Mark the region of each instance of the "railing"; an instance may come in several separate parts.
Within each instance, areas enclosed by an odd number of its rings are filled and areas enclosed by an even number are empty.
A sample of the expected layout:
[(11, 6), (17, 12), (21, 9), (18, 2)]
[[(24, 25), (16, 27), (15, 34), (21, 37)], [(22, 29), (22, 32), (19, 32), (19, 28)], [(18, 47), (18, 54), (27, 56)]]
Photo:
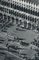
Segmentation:
[(3, 6), (7, 6), (11, 8), (17, 9), (21, 11), (23, 11), (27, 13), (32, 14), (38, 16), (39, 16), (39, 8), (37, 8), (37, 6), (30, 3), (31, 4), (27, 3), (23, 2), (25, 3), (21, 2), (22, 3), (15, 1), (12, 2), (12, 3), (4, 1), (1, 1), (0, 4), (5, 5)]
[[(38, 16), (34, 16), (34, 15), (23, 12), (16, 9), (13, 9), (5, 6), (0, 5), (0, 7), (1, 7), (0, 10), (8, 13), (7, 13), (12, 14), (12, 15), (15, 14), (16, 15), (18, 14), (18, 16), (22, 17), (21, 16), (24, 16), (25, 19), (26, 15), (34, 18), (39, 19), (39, 17)], [(19, 15), (19, 14), (21, 14)], [(20, 15), (22, 15), (20, 16)], [(2, 8), (2, 9), (1, 8)], [(23, 18), (23, 17), (22, 18)]]

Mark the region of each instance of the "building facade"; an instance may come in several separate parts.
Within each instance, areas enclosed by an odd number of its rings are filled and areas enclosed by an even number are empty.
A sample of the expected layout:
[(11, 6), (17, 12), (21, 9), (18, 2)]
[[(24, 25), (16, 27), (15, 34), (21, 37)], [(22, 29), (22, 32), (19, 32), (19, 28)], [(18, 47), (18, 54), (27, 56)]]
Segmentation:
[(10, 22), (12, 25), (15, 21), (16, 24), (20, 24), (20, 26), (23, 25), (25, 27), (23, 28), (28, 28), (32, 29), (36, 28), (36, 27), (38, 23), (37, 22), (39, 19), (39, 6), (38, 6), (35, 4), (30, 3), (25, 1), (19, 0), (0, 0), (0, 27), (2, 24), (2, 27), (8, 25)]

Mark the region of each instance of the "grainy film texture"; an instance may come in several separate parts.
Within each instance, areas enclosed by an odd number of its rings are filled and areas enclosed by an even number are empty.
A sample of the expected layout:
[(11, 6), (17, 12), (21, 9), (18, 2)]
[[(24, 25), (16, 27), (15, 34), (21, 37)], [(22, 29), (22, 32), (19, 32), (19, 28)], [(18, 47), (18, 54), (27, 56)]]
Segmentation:
[(39, 60), (39, 0), (0, 0), (0, 60)]

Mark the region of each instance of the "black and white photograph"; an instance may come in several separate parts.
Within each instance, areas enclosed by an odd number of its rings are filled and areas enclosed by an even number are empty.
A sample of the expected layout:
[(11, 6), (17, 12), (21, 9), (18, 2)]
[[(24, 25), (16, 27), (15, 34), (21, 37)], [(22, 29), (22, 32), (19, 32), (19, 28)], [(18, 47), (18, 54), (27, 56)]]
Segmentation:
[(0, 60), (39, 60), (39, 0), (0, 0)]

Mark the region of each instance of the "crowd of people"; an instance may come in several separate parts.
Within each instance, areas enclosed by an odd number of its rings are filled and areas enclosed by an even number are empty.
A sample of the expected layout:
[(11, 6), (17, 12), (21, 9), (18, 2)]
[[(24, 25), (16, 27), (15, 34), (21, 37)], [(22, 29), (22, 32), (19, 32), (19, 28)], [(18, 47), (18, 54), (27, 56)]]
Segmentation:
[[(15, 59), (19, 59), (19, 60), (39, 60), (39, 46), (38, 45), (36, 45), (37, 40), (34, 39), (34, 41), (32, 41), (31, 43), (26, 43), (26, 40), (24, 40), (23, 38), (15, 37), (15, 36), (7, 35), (6, 33), (5, 34), (6, 36), (5, 37), (3, 35), (4, 35), (4, 33), (2, 33), (2, 35), (0, 36), (0, 56), (2, 54), (4, 55), (4, 52), (6, 54), (6, 57), (5, 60), (7, 60), (8, 59), (8, 60), (15, 60)], [(9, 38), (6, 38), (6, 36)], [(14, 56), (14, 55), (16, 55)], [(17, 56), (17, 57), (16, 57)], [(14, 57), (15, 57), (15, 58)], [(10, 58), (10, 59), (9, 59)], [(14, 59), (13, 58), (14, 58)]]

